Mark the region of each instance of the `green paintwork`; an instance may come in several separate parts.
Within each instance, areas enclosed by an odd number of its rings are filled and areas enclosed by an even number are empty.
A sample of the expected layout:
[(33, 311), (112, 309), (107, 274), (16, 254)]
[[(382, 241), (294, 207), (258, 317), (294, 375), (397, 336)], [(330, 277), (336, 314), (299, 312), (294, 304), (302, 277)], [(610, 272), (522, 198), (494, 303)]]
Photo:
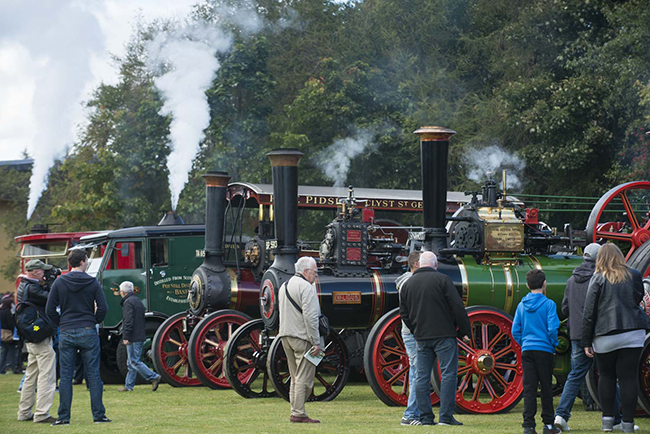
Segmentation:
[(525, 274), (539, 264), (546, 275), (547, 281), (547, 296), (557, 304), (558, 317), (565, 319), (560, 309), (566, 283), (575, 268), (583, 261), (582, 257), (574, 256), (521, 256), (516, 266), (506, 265), (496, 262), (491, 265), (480, 265), (470, 258), (465, 258), (461, 261), (465, 266), (468, 279), (467, 289), (463, 291), (467, 306), (487, 305), (499, 308), (514, 316), (515, 311), (519, 302), (529, 291), (526, 285)]
[[(109, 309), (103, 324), (103, 328), (114, 328), (120, 324), (122, 318), (121, 299), (120, 295), (114, 295), (113, 291), (121, 282), (128, 280), (133, 282), (137, 296), (142, 300), (147, 311), (156, 311), (170, 315), (186, 310), (188, 305), (187, 292), (193, 271), (203, 262), (202, 252), (204, 245), (204, 236), (169, 236), (171, 237), (114, 239), (109, 242), (101, 267), (99, 280), (102, 285)], [(137, 263), (135, 268), (108, 269), (109, 262), (115, 259), (115, 255), (121, 255), (120, 247), (121, 243), (141, 243), (142, 249), (137, 255), (139, 259), (130, 263)], [(154, 249), (152, 244), (155, 240), (159, 243), (166, 243), (166, 262), (160, 261), (154, 264)]]
[(200, 266), (203, 261), (202, 253), (204, 246), (204, 236), (198, 236), (186, 237), (174, 236), (167, 237), (169, 260), (168, 265), (152, 264), (150, 268), (148, 289), (150, 306), (149, 310), (162, 312), (168, 315), (172, 315), (188, 308), (187, 293), (194, 270)]
[[(547, 281), (547, 288), (546, 295), (556, 303), (558, 316), (562, 320), (566, 319), (561, 310), (561, 305), (567, 281), (575, 268), (583, 262), (583, 258), (579, 256), (520, 256), (517, 266), (504, 265), (497, 263), (490, 265), (479, 265), (472, 259), (462, 261), (465, 265), (469, 283), (466, 292), (466, 306), (483, 305), (489, 305), (501, 309), (514, 316), (518, 303), (529, 291), (526, 285), (526, 273), (539, 265), (546, 275)], [(557, 383), (563, 383), (571, 369), (570, 361), (571, 351), (571, 346), (564, 322), (559, 331), (559, 337), (560, 343), (556, 351), (554, 374)], [(509, 279), (512, 285), (506, 284)]]

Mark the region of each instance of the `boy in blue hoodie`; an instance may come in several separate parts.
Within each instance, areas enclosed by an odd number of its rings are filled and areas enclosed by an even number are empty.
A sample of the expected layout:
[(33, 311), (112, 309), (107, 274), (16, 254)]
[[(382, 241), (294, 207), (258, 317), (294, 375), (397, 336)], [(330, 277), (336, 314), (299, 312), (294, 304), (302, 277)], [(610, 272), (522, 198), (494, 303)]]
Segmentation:
[(552, 382), (552, 377), (554, 366), (554, 353), (558, 343), (558, 336), (559, 320), (555, 303), (546, 297), (546, 277), (542, 270), (534, 269), (528, 272), (526, 276), (527, 283), (530, 293), (523, 298), (517, 308), (512, 327), (512, 335), (516, 342), (522, 347), (523, 385), (524, 404), (523, 421), (524, 434), (536, 434), (535, 427), (535, 416), (537, 409), (537, 389), (539, 384), (541, 392), (543, 434), (553, 434), (562, 432), (553, 425), (554, 417)]

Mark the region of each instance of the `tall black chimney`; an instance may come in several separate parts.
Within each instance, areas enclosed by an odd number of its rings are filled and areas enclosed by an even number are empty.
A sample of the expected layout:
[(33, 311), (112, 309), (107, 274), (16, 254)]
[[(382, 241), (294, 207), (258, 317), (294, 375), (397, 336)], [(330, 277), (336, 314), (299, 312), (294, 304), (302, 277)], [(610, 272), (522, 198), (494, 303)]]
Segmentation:
[(230, 279), (223, 263), (223, 241), (227, 188), (230, 178), (226, 172), (210, 172), (203, 175), (206, 185), (205, 247), (204, 252), (205, 257), (201, 266), (194, 271), (188, 294), (190, 309), (193, 314), (199, 315), (207, 309), (228, 308), (230, 296)]
[(304, 154), (296, 149), (278, 149), (267, 154), (272, 166), (274, 220), (277, 246), (273, 251), (275, 258), (273, 264), (264, 274), (259, 298), (261, 315), (266, 327), (272, 330), (277, 330), (279, 323), (277, 297), (280, 286), (291, 278), (295, 271), (293, 266), (297, 260), (299, 250), (297, 246), (297, 215), (298, 193), (298, 165)]
[(434, 126), (424, 126), (413, 133), (420, 136), (422, 173), (423, 217), (423, 225), (425, 229), (425, 239), (424, 248), (435, 253), (447, 247), (447, 236), (445, 226), (447, 187), (447, 179), (449, 144), (450, 137), (454, 135), (455, 131), (446, 128)]
[(297, 214), (298, 192), (298, 165), (304, 154), (296, 149), (279, 149), (266, 154), (271, 162), (272, 167), (273, 189), (274, 194), (273, 201), (276, 236), (278, 245), (275, 254), (291, 254), (295, 255), (300, 251), (297, 247)]

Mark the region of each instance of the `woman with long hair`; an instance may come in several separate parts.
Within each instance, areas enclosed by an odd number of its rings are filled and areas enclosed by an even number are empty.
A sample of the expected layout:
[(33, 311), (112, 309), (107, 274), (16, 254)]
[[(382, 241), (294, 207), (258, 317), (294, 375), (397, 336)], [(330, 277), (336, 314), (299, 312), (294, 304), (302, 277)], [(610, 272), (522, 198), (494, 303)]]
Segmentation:
[(634, 433), (634, 413), (636, 408), (638, 383), (637, 378), (639, 360), (649, 322), (648, 318), (639, 305), (643, 297), (643, 286), (641, 274), (636, 270), (627, 266), (623, 254), (615, 244), (605, 244), (597, 254), (595, 273), (590, 282), (584, 306), (582, 343), (588, 357), (595, 356), (600, 375), (598, 387), (598, 391), (603, 412), (602, 423), (602, 431), (612, 431), (614, 423), (614, 405), (617, 379), (620, 385), (620, 399), (622, 407), (622, 431), (628, 433)]

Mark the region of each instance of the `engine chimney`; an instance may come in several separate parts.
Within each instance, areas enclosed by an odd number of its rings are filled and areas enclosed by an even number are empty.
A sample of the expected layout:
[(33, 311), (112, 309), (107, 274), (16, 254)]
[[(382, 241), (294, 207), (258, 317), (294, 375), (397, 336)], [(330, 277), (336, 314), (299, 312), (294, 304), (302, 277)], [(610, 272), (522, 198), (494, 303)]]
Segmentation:
[(194, 271), (188, 294), (190, 309), (193, 314), (199, 315), (207, 309), (228, 308), (230, 295), (230, 279), (223, 263), (223, 241), (227, 188), (230, 178), (226, 172), (210, 172), (203, 176), (206, 184), (205, 248), (205, 257), (201, 266)]
[(273, 251), (275, 258), (273, 263), (263, 276), (259, 299), (261, 315), (265, 325), (272, 330), (277, 330), (279, 322), (277, 307), (277, 291), (283, 283), (289, 280), (294, 273), (294, 267), (299, 251), (297, 244), (297, 215), (298, 193), (298, 165), (304, 154), (296, 149), (278, 149), (267, 154), (272, 166), (273, 190), (273, 205), (275, 229), (277, 241), (277, 246)]
[(174, 211), (167, 211), (163, 217), (158, 224), (158, 226), (171, 225), (184, 225), (184, 222), (182, 218)]
[(304, 154), (296, 149), (278, 149), (267, 154), (272, 166), (273, 190), (274, 194), (273, 201), (276, 236), (278, 245), (274, 255), (295, 255), (300, 251), (297, 247), (297, 214), (298, 192), (298, 165)]
[(449, 144), (450, 137), (454, 135), (455, 131), (443, 127), (431, 126), (424, 126), (413, 133), (420, 137), (421, 157), (423, 208), (423, 224), (425, 231), (424, 249), (436, 253), (447, 247), (447, 235), (445, 227), (447, 186), (447, 179)]

